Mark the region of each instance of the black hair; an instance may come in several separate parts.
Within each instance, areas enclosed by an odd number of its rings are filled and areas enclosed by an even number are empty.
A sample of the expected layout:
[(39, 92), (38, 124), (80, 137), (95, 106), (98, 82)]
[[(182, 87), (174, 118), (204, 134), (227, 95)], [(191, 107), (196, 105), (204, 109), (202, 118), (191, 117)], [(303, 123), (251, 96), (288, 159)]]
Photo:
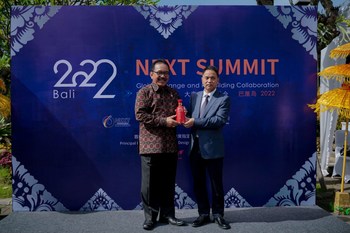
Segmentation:
[(170, 67), (168, 63), (165, 59), (157, 59), (152, 62), (151, 71), (154, 71), (154, 68), (156, 64), (161, 63), (165, 64), (168, 68), (169, 71), (170, 69)]
[(206, 70), (211, 70), (215, 72), (218, 77), (219, 77), (218, 70), (215, 66), (210, 65), (206, 67), (203, 69), (203, 75)]

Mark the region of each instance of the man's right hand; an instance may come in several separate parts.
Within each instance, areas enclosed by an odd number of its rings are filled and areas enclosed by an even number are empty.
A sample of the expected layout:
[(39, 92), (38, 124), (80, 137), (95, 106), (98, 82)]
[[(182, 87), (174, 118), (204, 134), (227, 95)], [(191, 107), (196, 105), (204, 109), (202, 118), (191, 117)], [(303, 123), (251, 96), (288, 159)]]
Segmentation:
[(183, 124), (185, 128), (191, 128), (194, 124), (194, 118), (186, 118), (186, 122)]

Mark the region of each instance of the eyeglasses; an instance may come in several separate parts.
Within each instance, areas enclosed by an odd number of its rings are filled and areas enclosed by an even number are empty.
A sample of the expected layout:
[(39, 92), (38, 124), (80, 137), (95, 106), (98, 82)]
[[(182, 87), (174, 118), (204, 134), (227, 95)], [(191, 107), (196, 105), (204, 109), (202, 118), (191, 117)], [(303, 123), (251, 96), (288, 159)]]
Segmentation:
[(165, 76), (165, 77), (169, 76), (169, 71), (152, 71), (155, 73), (159, 76)]

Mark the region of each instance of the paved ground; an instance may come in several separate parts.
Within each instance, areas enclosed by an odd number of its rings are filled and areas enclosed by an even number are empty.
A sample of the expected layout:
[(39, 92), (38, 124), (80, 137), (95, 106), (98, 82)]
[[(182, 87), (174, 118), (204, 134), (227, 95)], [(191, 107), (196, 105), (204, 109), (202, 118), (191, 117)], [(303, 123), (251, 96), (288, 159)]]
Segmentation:
[[(198, 215), (197, 210), (191, 209), (177, 210), (175, 215), (189, 224), (179, 227), (161, 223), (157, 224), (152, 233), (211, 233), (215, 232), (230, 233), (270, 233), (274, 232), (293, 233), (350, 233), (350, 225), (332, 215), (328, 212), (317, 206), (308, 206), (306, 207), (299, 206), (295, 207), (267, 207), (245, 208), (231, 208), (225, 210), (225, 218), (230, 224), (232, 229), (223, 231), (214, 222), (198, 228), (191, 227), (190, 224), (195, 220)], [(0, 221), (0, 232), (3, 233), (101, 233), (146, 233), (142, 226), (144, 218), (142, 210), (133, 210), (125, 211), (121, 210), (119, 211), (102, 211), (85, 213), (79, 212), (63, 212), (47, 211), (25, 212), (19, 211), (12, 213)]]

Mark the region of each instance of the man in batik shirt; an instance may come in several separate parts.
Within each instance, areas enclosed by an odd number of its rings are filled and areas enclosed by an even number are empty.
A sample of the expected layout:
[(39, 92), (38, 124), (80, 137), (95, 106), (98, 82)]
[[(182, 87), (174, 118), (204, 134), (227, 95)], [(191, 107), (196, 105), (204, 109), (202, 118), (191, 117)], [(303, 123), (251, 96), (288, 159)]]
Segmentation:
[(152, 65), (150, 75), (152, 83), (139, 90), (136, 97), (135, 110), (136, 120), (139, 121), (139, 151), (141, 159), (142, 178), (141, 185), (141, 195), (145, 216), (145, 220), (142, 227), (146, 230), (152, 230), (159, 216), (159, 222), (180, 226), (185, 225), (185, 222), (175, 217), (174, 197), (175, 193), (175, 183), (178, 155), (178, 144), (176, 136), (176, 127), (178, 124), (175, 119), (175, 111), (179, 97), (177, 91), (167, 86), (169, 79), (169, 64), (164, 60), (155, 60)]

